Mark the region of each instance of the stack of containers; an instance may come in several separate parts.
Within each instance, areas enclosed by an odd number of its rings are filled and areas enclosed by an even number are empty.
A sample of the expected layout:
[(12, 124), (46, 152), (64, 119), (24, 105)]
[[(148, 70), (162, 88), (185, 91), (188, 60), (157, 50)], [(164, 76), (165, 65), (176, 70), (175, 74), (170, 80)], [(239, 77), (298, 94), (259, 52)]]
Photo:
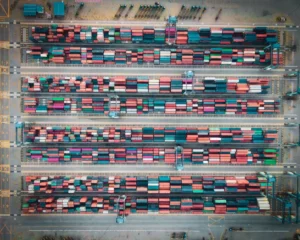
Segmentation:
[(73, 93), (77, 92), (82, 93), (88, 93), (119, 92), (123, 93), (126, 92), (130, 93), (134, 92), (149, 93), (159, 93), (168, 94), (166, 93), (181, 94), (192, 89), (197, 93), (217, 93), (256, 94), (267, 94), (268, 92), (270, 80), (266, 78), (239, 78), (231, 77), (227, 78), (206, 77), (202, 80), (198, 79), (194, 79), (194, 89), (192, 86), (192, 79), (184, 79), (180, 77), (161, 77), (157, 79), (148, 79), (150, 78), (145, 76), (129, 77), (122, 76), (114, 77), (83, 77), (79, 76), (75, 77), (58, 77), (49, 76), (45, 77), (28, 77), (23, 79), (22, 88), (22, 92), (43, 92), (62, 93), (69, 92)]
[(245, 29), (241, 28), (235, 28), (233, 34), (231, 31), (232, 35), (232, 43), (236, 44), (237, 43), (244, 43), (245, 41), (247, 32), (250, 32)]
[(154, 41), (156, 44), (165, 44), (165, 29), (163, 28), (155, 28), (155, 32)]
[(193, 28), (189, 28), (188, 31), (188, 43), (191, 44), (199, 43), (200, 41), (200, 36), (198, 30), (199, 29)]
[[(130, 43), (131, 39), (123, 40), (124, 34), (134, 37), (138, 29), (138, 38), (132, 38), (133, 43), (150, 43), (145, 35), (149, 34), (148, 30), (153, 30), (153, 27), (141, 27), (139, 28), (135, 27), (121, 28), (119, 27), (111, 28), (81, 26), (78, 25), (74, 26), (52, 25), (48, 27), (41, 26), (31, 27), (31, 36), (29, 37), (32, 42), (40, 43), (47, 42), (66, 42), (70, 43), (74, 42), (83, 43), (113, 43), (117, 42)], [(171, 27), (155, 29), (155, 36), (157, 30), (162, 33), (158, 33), (163, 37), (160, 39), (168, 39), (170, 37), (172, 44), (175, 40), (179, 44), (186, 44), (186, 42), (181, 40), (181, 34), (183, 31), (187, 32), (189, 44), (207, 43), (223, 45), (245, 43), (250, 44), (266, 44), (266, 45), (278, 42), (276, 30), (265, 27), (245, 28), (198, 28), (200, 29), (192, 28), (186, 29)], [(166, 43), (163, 41), (155, 41), (161, 44)], [(189, 32), (193, 32), (191, 36)], [(201, 37), (199, 39), (196, 34)]]
[(121, 28), (120, 29), (120, 39), (122, 43), (125, 43), (132, 42), (131, 30), (128, 26), (127, 28), (123, 27)]
[(109, 98), (73, 98), (55, 97), (50, 99), (28, 98), (24, 98), (24, 112), (27, 113), (60, 113), (64, 112), (77, 113), (89, 113), (108, 114), (109, 110), (113, 110), (112, 108), (114, 105), (109, 109)]
[(171, 52), (170, 50), (166, 50), (164, 51), (160, 51), (159, 65), (160, 64), (165, 64), (169, 65), (171, 62)]
[(170, 26), (169, 27), (165, 29), (165, 34), (166, 38), (165, 36), (166, 42), (167, 44), (171, 44), (171, 45), (175, 44), (176, 40), (176, 27)]
[[(125, 61), (128, 65), (133, 63), (144, 64), (146, 63), (176, 65), (229, 65), (235, 66), (250, 65), (265, 65), (271, 63), (271, 58), (270, 53), (266, 53), (265, 50), (255, 49), (243, 49), (221, 48), (212, 48), (207, 50), (197, 49), (133, 49), (129, 50), (123, 49), (118, 49), (118, 51), (126, 52), (126, 56)], [(66, 48), (58, 47), (52, 47), (48, 51), (40, 48), (37, 52), (32, 46), (31, 49), (25, 52), (31, 55), (34, 59), (41, 60), (45, 63), (54, 62), (52, 63), (81, 64), (79, 63), (88, 64), (119, 64), (114, 58), (110, 59), (105, 57), (105, 53), (109, 53), (115, 55), (116, 50), (101, 49), (95, 48), (65, 47)], [(165, 55), (167, 51), (172, 61), (165, 62), (160, 60), (159, 56)], [(94, 61), (94, 55), (102, 56), (104, 51), (104, 61)], [(154, 53), (154, 58), (150, 61), (145, 58), (149, 52)], [(280, 54), (279, 64), (281, 64), (283, 59), (282, 53), (278, 53)], [(191, 58), (191, 62), (182, 61), (187, 58)], [(155, 41), (150, 39), (147, 41)]]
[(110, 111), (121, 111), (122, 114), (143, 114), (154, 113), (177, 114), (188, 114), (190, 113), (199, 114), (270, 114), (279, 113), (279, 108), (280, 104), (279, 100), (259, 100), (221, 99), (192, 99), (188, 100), (184, 99), (178, 99), (170, 100), (160, 99), (124, 98), (120, 98), (117, 101), (113, 100), (109, 101), (109, 98), (66, 98), (62, 97), (46, 99), (40, 98), (30, 98), (26, 97), (24, 100), (24, 112), (29, 113), (45, 113), (60, 112), (83, 113), (88, 112), (93, 113), (106, 114)]
[(177, 28), (176, 44), (185, 45), (188, 43), (188, 30), (185, 28)]
[(222, 29), (220, 28), (211, 28), (210, 32), (212, 33), (210, 34), (211, 40), (211, 44), (215, 44), (217, 45), (221, 44), (222, 34)]
[(96, 43), (103, 43), (105, 42), (104, 35), (104, 29), (102, 28), (97, 28), (93, 27), (93, 37), (94, 35), (93, 42)]
[[(145, 214), (150, 213), (158, 213), (162, 214), (171, 213), (189, 213), (193, 214), (210, 213), (245, 213), (249, 214), (260, 213), (264, 213), (270, 209), (264, 203), (265, 198), (261, 197), (251, 197), (245, 198), (241, 197), (237, 198), (232, 197), (224, 199), (216, 198), (210, 198), (206, 199), (199, 198), (164, 197), (166, 198), (137, 197), (137, 198), (128, 196), (122, 209), (125, 215), (139, 213)], [(91, 214), (100, 213), (104, 214), (111, 213), (115, 213), (116, 209), (117, 199), (119, 197), (114, 196), (110, 197), (77, 197), (74, 196), (70, 197), (28, 197), (23, 199), (22, 208), (22, 214), (49, 213), (76, 213)], [(224, 206), (221, 205), (226, 205), (226, 211), (224, 211)]]
[(133, 28), (132, 29), (132, 43), (142, 43), (143, 41), (143, 29), (139, 27), (135, 27)]
[(232, 43), (234, 31), (234, 28), (223, 28), (222, 31), (222, 38), (220, 44), (223, 45), (228, 45)]
[(144, 27), (143, 32), (143, 42), (146, 43), (154, 43), (155, 37), (155, 31), (153, 27)]
[[(277, 49), (274, 49), (272, 53), (272, 65), (276, 66), (279, 65), (284, 65), (284, 62), (283, 53), (279, 51), (278, 53)], [(266, 53), (266, 58), (270, 58), (270, 53), (268, 53), (270, 52)]]
[[(169, 142), (184, 143), (188, 142), (209, 143), (274, 143), (278, 137), (277, 129), (250, 128), (246, 127), (240, 128), (216, 128), (200, 127), (196, 128), (176, 127), (155, 128), (149, 127), (88, 127), (81, 126), (81, 127), (68, 126), (64, 127), (54, 126), (47, 126), (49, 127), (33, 125), (24, 129), (25, 143), (32, 143), (79, 142), (146, 142)], [(143, 136), (143, 131), (150, 131), (151, 128), (151, 133), (146, 136)], [(158, 134), (156, 135), (156, 129)]]
[(48, 176), (44, 177), (36, 176), (26, 176), (25, 180), (29, 193), (36, 193), (34, 192), (50, 194), (55, 193), (67, 193), (71, 194), (81, 192), (93, 192), (117, 194), (132, 193), (163, 194), (176, 194), (180, 193), (187, 194), (209, 194), (228, 193), (260, 195), (266, 188), (266, 183), (267, 179), (253, 175), (248, 175), (246, 176), (162, 176), (153, 176), (137, 177), (129, 176), (125, 177), (113, 176), (108, 177), (102, 176), (79, 176), (75, 177), (57, 176)]

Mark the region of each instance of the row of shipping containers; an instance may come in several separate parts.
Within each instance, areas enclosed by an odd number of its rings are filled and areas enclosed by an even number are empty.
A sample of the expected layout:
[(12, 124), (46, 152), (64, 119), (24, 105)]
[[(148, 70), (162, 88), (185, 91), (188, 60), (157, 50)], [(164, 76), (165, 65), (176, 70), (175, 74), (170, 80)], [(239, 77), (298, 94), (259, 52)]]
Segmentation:
[(78, 25), (74, 26), (58, 25), (51, 25), (49, 26), (39, 26), (31, 27), (31, 31), (30, 40), (35, 43), (101, 43), (105, 44), (116, 43), (133, 43), (156, 44), (165, 44), (170, 42), (178, 45), (191, 44), (214, 44), (218, 45), (241, 44), (259, 44), (266, 45), (276, 43), (278, 42), (277, 31), (273, 29), (265, 27), (243, 28), (230, 28), (232, 27), (222, 28), (217, 27), (211, 28), (195, 28), (169, 27), (165, 28), (143, 27), (116, 27), (112, 28), (104, 27), (98, 27), (82, 26)]
[[(58, 64), (85, 64), (126, 65), (137, 64), (141, 65), (145, 64), (164, 65), (195, 65), (224, 66), (250, 66), (267, 65), (271, 64), (271, 59), (275, 60), (271, 57), (271, 53), (264, 49), (256, 48), (245, 48), (241, 49), (235, 48), (223, 48), (191, 49), (164, 49), (156, 48), (116, 49), (108, 49), (89, 47), (62, 47), (54, 46), (48, 49), (40, 46), (34, 46), (25, 52), (34, 60), (42, 61), (45, 64), (53, 63)], [(283, 56), (282, 52), (279, 52), (279, 62), (283, 62)]]
[(88, 127), (82, 126), (78, 127), (74, 126), (41, 126), (35, 125), (24, 128), (25, 142), (28, 143), (76, 143), (80, 142), (93, 143), (101, 142), (114, 143), (136, 142), (143, 143), (165, 142), (188, 143), (255, 143), (259, 144), (268, 143), (273, 143), (277, 141), (278, 135), (277, 129), (269, 129), (245, 127), (190, 127), (125, 127), (121, 126), (105, 127)]
[[(132, 147), (97, 148), (87, 147), (83, 148), (79, 147), (37, 147), (27, 148), (25, 154), (26, 161), (32, 162), (37, 161), (49, 163), (73, 163), (96, 164), (134, 164), (138, 163), (149, 164), (155, 164), (159, 163), (170, 164), (175, 164), (176, 160), (176, 152), (175, 148), (149, 147)], [(244, 149), (226, 148), (184, 148), (177, 152), (177, 159), (183, 160), (184, 164), (227, 164), (242, 165), (253, 164), (276, 165), (278, 158), (278, 149), (270, 148), (263, 149), (263, 148)]]
[(22, 92), (39, 93), (43, 92), (48, 93), (107, 93), (111, 92), (124, 93), (147, 93), (178, 94), (193, 91), (196, 93), (206, 93), (210, 94), (217, 93), (242, 94), (268, 94), (270, 87), (270, 78), (259, 78), (217, 77), (205, 77), (201, 79), (196, 78), (194, 79), (178, 77), (161, 77), (151, 78), (147, 76), (137, 76), (133, 77), (125, 76), (117, 76), (113, 77), (105, 76), (86, 77), (78, 76), (71, 77), (51, 76), (31, 76), (23, 79), (22, 84)]
[(25, 113), (36, 114), (68, 113), (75, 114), (80, 113), (107, 114), (111, 111), (116, 111), (122, 114), (131, 114), (136, 115), (156, 113), (159, 114), (179, 114), (177, 115), (194, 114), (202, 115), (204, 114), (237, 115), (276, 114), (280, 113), (280, 100), (246, 99), (200, 99), (195, 98), (191, 99), (170, 99), (148, 98), (128, 98), (122, 97), (117, 99), (111, 100), (108, 97), (104, 98), (75, 98), (61, 97), (43, 98), (25, 97), (23, 100), (23, 109)]
[(128, 176), (124, 177), (118, 176), (80, 176), (76, 177), (68, 176), (25, 176), (26, 190), (29, 194), (40, 193), (44, 193), (48, 194), (59, 193), (72, 194), (77, 193), (90, 192), (116, 194), (144, 193), (153, 194), (216, 194), (220, 193), (237, 194), (251, 194), (260, 195), (267, 187), (268, 184), (270, 188), (272, 183), (268, 183), (266, 177), (257, 177), (256, 175), (240, 176), (203, 176), (199, 175), (195, 176), (154, 176)]
[(261, 214), (270, 210), (270, 206), (266, 197), (250, 197), (226, 198), (216, 197), (208, 199), (204, 199), (199, 197), (190, 198), (174, 197), (162, 197), (158, 198), (144, 197), (135, 197), (127, 196), (125, 201), (118, 202), (117, 197), (84, 197), (28, 197), (23, 199), (22, 208), (22, 214), (33, 214), (44, 213), (48, 214), (61, 213), (99, 214), (117, 213), (117, 204), (121, 210), (120, 210), (119, 214), (123, 215), (136, 214), (170, 214), (174, 213), (207, 214), (221, 214), (232, 213)]

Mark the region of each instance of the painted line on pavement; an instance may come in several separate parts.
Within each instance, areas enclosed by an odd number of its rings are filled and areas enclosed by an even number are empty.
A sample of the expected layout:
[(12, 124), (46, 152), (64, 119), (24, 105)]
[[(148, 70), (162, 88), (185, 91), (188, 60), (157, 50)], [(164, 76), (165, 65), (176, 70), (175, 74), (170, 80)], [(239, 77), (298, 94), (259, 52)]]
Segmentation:
[[(95, 173), (93, 172), (101, 173), (101, 171), (100, 170), (94, 171), (91, 170), (87, 171), (54, 171), (57, 173), (61, 173), (73, 175), (71, 174), (76, 174)], [(51, 170), (47, 171), (22, 171), (22, 173), (35, 174), (44, 174), (44, 173), (48, 174), (54, 172)], [(113, 173), (124, 174), (124, 171), (116, 171), (110, 170), (112, 171), (106, 170), (102, 172), (109, 173)], [(256, 171), (246, 171), (242, 172), (237, 172), (240, 174), (250, 174), (258, 172)], [(161, 174), (161, 171), (150, 171), (148, 170), (143, 172), (148, 173), (154, 173)], [(269, 170), (267, 171), (273, 174), (282, 174), (282, 171), (274, 172), (276, 171)], [(205, 173), (202, 171), (192, 172), (186, 171), (188, 173), (192, 174), (196, 174)], [(164, 174), (172, 174), (176, 173), (175, 168), (174, 171), (169, 171), (171, 172), (164, 171)], [(135, 173), (139, 173), (142, 171), (140, 170), (138, 171), (130, 171), (129, 173), (133, 174)], [(236, 173), (236, 169), (235, 171), (227, 171), (227, 173)], [(220, 172), (215, 170), (207, 173), (211, 173)]]
[(270, 231), (263, 230), (259, 231), (241, 231), (239, 232), (251, 233), (249, 232), (258, 233), (272, 233), (272, 232), (276, 233), (277, 232), (278, 233), (289, 232), (291, 231), (283, 230), (278, 230)]
[[(177, 73), (121, 73), (103, 72), (101, 70), (101, 75), (106, 75), (117, 76), (119, 75), (132, 76), (136, 75), (141, 76), (175, 76), (175, 77), (180, 74), (179, 73), (175, 74)], [(220, 76), (224, 77), (225, 75), (232, 76), (242, 77), (243, 76), (250, 76), (257, 77), (261, 76), (268, 77), (282, 77), (282, 75), (281, 74), (277, 75), (257, 74), (241, 74), (243, 73), (237, 74), (232, 73), (228, 74), (218, 74), (212, 73), (211, 76)], [(51, 72), (52, 75), (70, 75), (74, 76), (80, 74), (93, 76), (98, 73), (94, 73), (70, 72)], [(45, 75), (45, 73), (43, 72), (23, 72), (22, 75), (28, 75), (32, 74)], [(201, 74), (196, 73), (195, 76), (207, 76), (207, 74)], [(279, 79), (274, 79), (277, 80)]]
[[(63, 70), (67, 69), (66, 68), (66, 67), (70, 69), (74, 68), (78, 71), (78, 68), (82, 70), (89, 70), (94, 69), (99, 71), (100, 72), (104, 72), (100, 69), (104, 69), (115, 70), (119, 68), (116, 64), (116, 67), (111, 67), (111, 68), (101, 65), (99, 67), (94, 65), (88, 66), (79, 66), (81, 67), (75, 66), (64, 66), (64, 64), (62, 64), (55, 66), (50, 66), (46, 65), (40, 66), (36, 65), (28, 66), (23, 66), (21, 63), (21, 69), (39, 69), (43, 70), (50, 69), (57, 69), (61, 68)], [(194, 66), (192, 71), (232, 71), (236, 70), (241, 71), (259, 71), (263, 72), (265, 71), (261, 68), (257, 67), (258, 68), (242, 68), (238, 67), (234, 68), (224, 68), (218, 67), (214, 68), (200, 67), (198, 68)], [(142, 69), (148, 70), (152, 69), (156, 71), (160, 71), (162, 70), (166, 71), (170, 71), (174, 70), (174, 67), (158, 67), (158, 68), (154, 66), (148, 67), (146, 66), (148, 65), (142, 65), (139, 67), (129, 67), (124, 69), (137, 70), (137, 68), (140, 72)], [(272, 72), (283, 72), (286, 70), (283, 68), (281, 69), (273, 69)], [(184, 70), (183, 71), (187, 69), (186, 67), (178, 67), (178, 65), (176, 65), (176, 69), (177, 71), (182, 70)]]
[[(83, 22), (77, 21), (64, 21), (66, 22), (58, 21), (48, 21), (46, 22), (38, 21), (24, 22), (26, 21), (19, 23), (22, 25), (35, 25), (38, 23), (37, 22), (41, 25), (63, 24), (72, 24), (74, 25), (79, 24), (84, 25), (99, 26), (97, 25), (102, 26), (106, 24), (114, 26), (115, 25), (119, 26), (122, 25), (126, 25), (130, 26), (133, 25), (142, 26), (149, 25), (164, 26), (166, 25), (165, 21), (150, 22), (150, 21), (145, 22), (143, 21), (128, 21), (124, 22), (116, 21), (81, 21)], [(192, 26), (199, 27), (211, 26), (218, 27), (228, 27), (228, 24), (202, 24), (198, 23), (196, 24), (193, 22), (180, 22), (177, 24), (181, 26), (185, 26), (194, 27)], [(283, 25), (273, 25), (267, 24), (253, 23), (252, 25), (246, 24), (233, 24), (229, 26), (238, 27), (247, 27), (260, 26), (265, 26), (269, 28), (273, 28), (271, 27), (277, 28), (290, 29)]]
[(81, 232), (175, 232), (173, 231), (180, 232), (190, 232), (199, 233), (202, 231), (194, 230), (180, 230), (176, 229), (168, 230), (159, 230), (155, 229), (143, 230), (122, 230), (118, 229), (112, 230), (108, 230), (104, 229), (102, 230), (94, 229), (96, 230), (91, 230), (81, 229), (83, 230), (75, 229), (67, 229), (61, 230), (55, 229), (51, 230), (47, 229), (42, 229), (44, 230), (29, 230), (29, 232), (39, 232), (48, 231), (52, 232), (61, 231), (59, 232), (64, 231)]
[(291, 68), (298, 68), (298, 66), (292, 66), (288, 65), (283, 67), (288, 68), (290, 67)]

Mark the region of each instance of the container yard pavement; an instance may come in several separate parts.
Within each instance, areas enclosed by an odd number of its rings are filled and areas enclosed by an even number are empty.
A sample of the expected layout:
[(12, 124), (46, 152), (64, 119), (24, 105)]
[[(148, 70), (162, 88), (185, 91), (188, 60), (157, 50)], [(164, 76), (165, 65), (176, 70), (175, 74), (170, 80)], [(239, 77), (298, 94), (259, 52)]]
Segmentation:
[[(297, 4), (299, 4), (297, 0), (282, 1), (262, 0), (236, 0), (232, 1), (226, 0), (215, 1), (203, 0), (190, 0), (183, 3), (188, 7), (194, 5), (208, 8), (207, 9), (200, 21), (202, 22), (211, 24), (215, 22), (215, 18), (220, 8), (222, 8), (222, 12), (218, 21), (219, 22), (235, 24), (233, 23), (263, 23), (274, 22), (277, 16), (285, 15), (290, 23), (291, 20), (289, 18), (291, 14), (295, 13)], [(134, 16), (138, 9), (140, 4), (154, 4), (154, 1), (146, 2), (138, 0), (126, 0), (122, 1), (116, 0), (101, 0), (93, 2), (85, 1), (85, 5), (81, 12), (76, 20), (112, 20), (118, 9), (120, 4), (127, 4), (127, 6), (134, 3), (134, 7), (127, 18), (124, 17), (128, 9), (125, 10), (120, 19), (121, 22), (128, 20), (134, 20)], [(166, 7), (166, 9), (161, 16), (160, 20), (161, 20), (170, 15), (177, 15), (179, 12), (183, 2), (172, 0), (163, 0), (159, 3)], [(64, 1), (67, 9), (65, 19), (75, 20), (75, 13), (80, 4), (69, 0)], [(11, 14), (11, 18), (20, 20), (24, 19), (22, 11), (19, 9), (26, 1), (20, 0)], [(34, 3), (40, 4), (44, 6), (46, 12), (50, 12), (45, 1), (35, 1)], [(55, 2), (55, 0), (51, 0), (50, 2)], [(106, 10), (110, 8), (110, 12)]]
[[(147, 166), (131, 164), (131, 165), (103, 165), (105, 166), (93, 165), (74, 165), (70, 164), (66, 166), (68, 169), (61, 169), (61, 166), (57, 165), (37, 164), (22, 164), (22, 173), (25, 175), (31, 174), (40, 175), (49, 175), (49, 171), (51, 173), (50, 175), (58, 174), (63, 175), (77, 175), (80, 173), (87, 175), (89, 175), (89, 173), (93, 173), (93, 175), (99, 175), (103, 174), (108, 175), (125, 175), (129, 172), (133, 175), (145, 175), (145, 173), (151, 173), (156, 174), (160, 173), (163, 175), (176, 174), (174, 175), (206, 174), (211, 174), (213, 171), (213, 175), (226, 173), (226, 175), (235, 174), (256, 173), (260, 171), (265, 171), (269, 172), (273, 174), (277, 174), (282, 173), (285, 165), (294, 165), (292, 163), (288, 164), (271, 166), (237, 166), (231, 167), (233, 166), (219, 166), (215, 167), (203, 165), (197, 168), (193, 165), (185, 165), (185, 172), (174, 172), (175, 167), (172, 165), (168, 166), (162, 165)], [(44, 170), (47, 165), (47, 171)]]
[[(203, 236), (208, 240), (211, 232), (213, 239), (220, 239), (225, 229), (234, 226), (243, 227), (246, 231), (239, 233), (233, 232), (226, 235), (231, 240), (257, 239), (258, 236), (270, 239), (290, 239), (298, 225), (283, 225), (272, 218), (267, 216), (242, 216), (228, 215), (224, 216), (210, 215), (209, 216), (183, 215), (173, 216), (137, 215), (130, 215), (126, 220), (126, 224), (122, 225), (115, 225), (115, 215), (100, 215), (78, 216), (74, 215), (64, 216), (59, 215), (55, 216), (47, 216), (43, 215), (37, 216), (27, 216), (17, 217), (15, 221), (13, 217), (7, 217), (3, 223), (14, 232), (18, 240), (29, 238), (24, 236), (29, 236), (31, 240), (36, 240), (38, 236), (45, 234), (61, 236), (59, 235), (70, 235), (81, 237), (81, 239), (104, 239), (141, 239), (143, 236), (146, 239), (168, 239), (173, 231), (186, 231), (190, 240), (202, 239)], [(3, 229), (4, 236), (3, 240), (10, 239), (7, 229)]]
[[(4, 217), (0, 215), (0, 239), (34, 240), (46, 233), (52, 235), (72, 235), (87, 239), (97, 238), (106, 239), (169, 239), (171, 233), (175, 231), (187, 231), (190, 239), (200, 239), (204, 237), (209, 238), (209, 233), (212, 232), (214, 239), (221, 239), (225, 229), (232, 226), (245, 227), (245, 232), (235, 232), (225, 234), (230, 239), (238, 240), (249, 239), (291, 239), (293, 233), (298, 226), (289, 224), (283, 225), (269, 216), (236, 216), (232, 215), (218, 216), (203, 216), (181, 215), (174, 216), (130, 215), (124, 225), (115, 225), (115, 215), (80, 216), (76, 215), (66, 216), (16, 216)], [(223, 11), (217, 23), (233, 25), (243, 23), (248, 24), (269, 23), (273, 25), (277, 15), (290, 16), (295, 24), (300, 24), (297, 10), (299, 4), (297, 0), (285, 1), (274, 1), (268, 0), (252, 1), (248, 0), (218, 1), (201, 1), (197, 0), (186, 3), (192, 5), (199, 5), (208, 7), (207, 13), (203, 17), (202, 22), (206, 24), (215, 23), (214, 19), (218, 9), (222, 7)], [(59, 66), (40, 67), (21, 65), (21, 58), (19, 49), (11, 49), (10, 66), (21, 66), (22, 75), (37, 74), (80, 74), (84, 75), (103, 74), (143, 74), (147, 75), (154, 74), (182, 74), (186, 67), (168, 68), (125, 68), (101, 68), (89, 66), (80, 67), (76, 66), (71, 67)], [(134, 2), (135, 6), (129, 19), (134, 15), (141, 1), (103, 1), (99, 3), (87, 3), (79, 17), (86, 20), (111, 20), (120, 3), (130, 4)], [(129, 168), (133, 171), (142, 173), (141, 167), (114, 166), (103, 168), (99, 166), (79, 166), (71, 166), (68, 173), (84, 172), (86, 168), (90, 174), (90, 169), (108, 172), (122, 168)], [(21, 189), (21, 183), (17, 181), (28, 169), (43, 174), (44, 166), (40, 165), (36, 167), (24, 165), (24, 173), (20, 173), (18, 166), (16, 172), (10, 174), (10, 186), (12, 190)], [(1, 214), (8, 213), (5, 205), (10, 201), (10, 214), (20, 214), (20, 196), (12, 196), (9, 201), (6, 197), (0, 209)], [(237, 74), (235, 69), (206, 69), (195, 69), (196, 74), (203, 75), (212, 74), (216, 75)], [(280, 75), (284, 74), (284, 69), (267, 72), (256, 69), (240, 69), (241, 74), (246, 76), (257, 75)], [(166, 10), (161, 19), (169, 14), (177, 15), (182, 4), (177, 1), (159, 1), (166, 6)], [(10, 24), (10, 42), (20, 42), (18, 25)], [(247, 167), (247, 171), (282, 171), (282, 166), (272, 167)], [(10, 163), (6, 157), (5, 163), (20, 164), (18, 150), (10, 149)], [(57, 117), (36, 117), (32, 116), (25, 121), (46, 121), (50, 123), (57, 122)], [(19, 9), (25, 1), (21, 0), (12, 14), (11, 18), (25, 21)], [(65, 1), (70, 6), (66, 19), (74, 19), (75, 6), (73, 1)], [(299, 149), (294, 151), (288, 160), (296, 163), (300, 156)], [(16, 90), (20, 75), (13, 74), (10, 83)], [(295, 65), (300, 65), (300, 53), (294, 55)], [(10, 115), (21, 115), (18, 108), (12, 108)], [(94, 119), (72, 118), (82, 122), (92, 122)], [(1, 176), (1, 181), (7, 190), (6, 175)], [(58, 167), (52, 166), (46, 169), (56, 174)], [(211, 172), (209, 166), (200, 169), (204, 172)], [(296, 34), (296, 43), (300, 42), (299, 30)], [(8, 51), (1, 49), (0, 55), (6, 56)], [(219, 167), (216, 171), (222, 172), (224, 168), (231, 167)], [(1, 75), (1, 81), (4, 76), (6, 85), (8, 77)], [(37, 24), (39, 20), (26, 20)], [(0, 149), (0, 153), (6, 154), (5, 149)], [(191, 166), (186, 166), (187, 171), (192, 170)], [(12, 133), (9, 137), (14, 142), (14, 137)], [(173, 167), (165, 167), (167, 172)], [(11, 132), (13, 131), (13, 124), (10, 124)], [(6, 133), (7, 125), (2, 127)], [(299, 120), (300, 114), (298, 107), (297, 112)], [(126, 20), (122, 16), (121, 23)], [(250, 118), (247, 123), (254, 122)], [(243, 171), (241, 166), (237, 172)], [(1, 58), (2, 62), (8, 58)], [(63, 121), (70, 121), (69, 117)], [(223, 121), (226, 119), (217, 120), (217, 122)], [(296, 106), (300, 104), (298, 99)], [(284, 121), (280, 119), (280, 125)], [(14, 37), (13, 32), (17, 32)], [(41, 4), (45, 4), (44, 0)]]

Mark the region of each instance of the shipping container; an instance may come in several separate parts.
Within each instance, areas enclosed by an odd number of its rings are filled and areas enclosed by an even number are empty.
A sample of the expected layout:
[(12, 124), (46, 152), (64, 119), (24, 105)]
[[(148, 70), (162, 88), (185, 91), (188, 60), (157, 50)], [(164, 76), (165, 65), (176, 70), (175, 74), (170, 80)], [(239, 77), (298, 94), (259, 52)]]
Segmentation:
[(185, 79), (180, 76), (176, 77), (162, 77), (152, 78), (145, 76), (128, 77), (124, 76), (107, 77), (103, 76), (89, 77), (76, 76), (72, 77), (42, 76), (31, 76), (23, 79), (22, 86), (22, 92), (38, 93), (42, 92), (59, 93), (107, 93), (111, 92), (122, 93), (143, 93), (180, 94), (192, 91), (196, 93), (203, 93), (212, 94), (219, 93), (242, 94), (267, 94), (270, 87), (270, 79), (266, 78), (246, 78), (230, 77), (226, 78), (208, 77), (202, 79), (194, 78), (194, 84), (192, 79)]
[(218, 44), (222, 45), (237, 44), (241, 44), (245, 45), (249, 44), (261, 44), (266, 45), (273, 44), (278, 42), (277, 34), (277, 30), (265, 27), (243, 28), (202, 28), (195, 28), (169, 27), (165, 28), (149, 27), (109, 27), (98, 27), (82, 26), (78, 25), (74, 26), (60, 25), (55, 24), (48, 26), (37, 26), (31, 27), (31, 31), (30, 40), (35, 43), (59, 43), (63, 42), (68, 43), (100, 43), (104, 44), (117, 43), (157, 43), (155, 44), (175, 43), (179, 45), (194, 44)]
[(117, 111), (123, 114), (174, 114), (178, 115), (195, 114), (201, 115), (206, 114), (235, 115), (276, 114), (280, 113), (280, 100), (246, 99), (195, 99), (170, 99), (148, 98), (126, 98), (122, 97), (115, 100), (109, 100), (109, 98), (67, 98), (63, 97), (41, 98), (25, 97), (23, 100), (23, 109), (25, 113), (35, 114), (70, 113), (83, 113), (106, 114), (110, 111)]
[[(216, 214), (237, 213), (255, 214), (264, 213), (270, 210), (270, 205), (260, 205), (264, 202), (269, 202), (265, 197), (244, 197), (234, 198), (236, 197), (221, 198), (215, 197), (210, 199), (205, 199), (198, 197), (193, 198), (171, 197), (158, 198), (156, 197), (135, 197), (127, 196), (125, 203), (125, 210), (121, 210), (120, 214), (124, 215), (135, 214), (149, 214), (153, 213), (162, 214), (191, 213), (189, 214)], [(22, 214), (53, 214), (58, 213), (75, 214), (73, 213), (82, 214), (107, 214), (112, 213), (116, 214), (117, 210), (117, 197), (78, 197), (73, 196), (69, 197), (31, 197), (23, 198), (22, 205)], [(221, 205), (224, 205), (221, 211), (220, 209)]]
[[(26, 161), (36, 161), (52, 163), (74, 163), (78, 162), (86, 164), (129, 164), (134, 163), (153, 164), (158, 163), (175, 164), (176, 158), (176, 152), (174, 148), (150, 147), (140, 147), (133, 146), (129, 147), (119, 147), (109, 148), (99, 147), (95, 148), (91, 147), (87, 148), (74, 147), (70, 148), (58, 147), (34, 147), (26, 149)], [(220, 148), (211, 148), (207, 149), (199, 148), (183, 148), (182, 152), (179, 153), (181, 157), (186, 164), (223, 164), (246, 165), (255, 164), (276, 165), (278, 158), (278, 149), (264, 149), (260, 148), (248, 149)]]
[[(271, 56), (266, 49), (252, 48), (245, 48), (241, 49), (235, 48), (220, 48), (192, 49), (169, 49), (149, 48), (145, 49), (141, 48), (135, 49), (117, 49), (113, 50), (109, 49), (88, 47), (60, 47), (55, 46), (48, 48), (44, 47), (37, 50), (34, 46), (25, 52), (33, 58), (31, 59), (47, 64), (51, 63), (62, 64), (99, 64), (112, 65), (110, 64), (125, 65), (137, 64), (141, 65), (145, 64), (164, 65), (199, 65), (222, 66), (246, 66), (269, 65), (271, 64)], [(283, 61), (283, 55), (282, 53), (278, 55), (279, 59), (277, 61), (279, 66)]]
[(30, 194), (37, 193), (44, 193), (48, 194), (59, 193), (63, 193), (70, 194), (82, 192), (91, 192), (117, 194), (144, 193), (151, 194), (236, 194), (246, 194), (261, 195), (261, 193), (265, 191), (267, 178), (265, 177), (257, 177), (256, 175), (238, 176), (203, 176), (199, 175), (195, 176), (152, 176), (128, 176), (124, 177), (118, 176), (75, 176), (25, 176), (26, 189)]
[(81, 142), (90, 143), (97, 143), (101, 142), (114, 143), (125, 143), (134, 142), (132, 143), (153, 142), (196, 143), (223, 143), (221, 144), (230, 143), (274, 143), (278, 137), (277, 129), (272, 129), (266, 130), (262, 128), (240, 127), (233, 128), (227, 127), (216, 127), (212, 128), (206, 127), (140, 127), (124, 127), (126, 126), (111, 127), (59, 126), (42, 126), (32, 125), (34, 126), (29, 126), (24, 129), (24, 138), (25, 143), (70, 143), (77, 143)]

